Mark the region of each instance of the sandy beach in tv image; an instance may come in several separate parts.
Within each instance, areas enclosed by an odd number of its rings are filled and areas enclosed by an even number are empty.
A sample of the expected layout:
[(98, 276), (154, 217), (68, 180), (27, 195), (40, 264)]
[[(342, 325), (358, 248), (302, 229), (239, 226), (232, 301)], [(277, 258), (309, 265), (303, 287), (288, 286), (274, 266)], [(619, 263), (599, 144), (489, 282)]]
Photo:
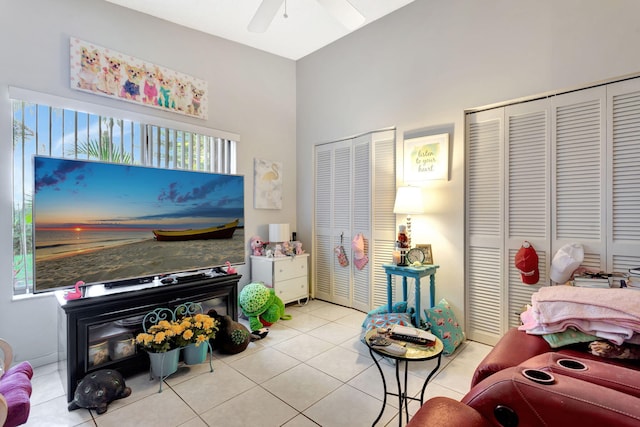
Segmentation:
[(72, 287), (78, 279), (88, 283), (105, 283), (137, 277), (146, 277), (170, 272), (185, 271), (223, 265), (227, 261), (240, 264), (245, 259), (243, 181), (243, 176), (216, 174), (72, 160), (36, 157), (34, 161), (34, 238), (36, 269), (36, 291), (62, 287)]

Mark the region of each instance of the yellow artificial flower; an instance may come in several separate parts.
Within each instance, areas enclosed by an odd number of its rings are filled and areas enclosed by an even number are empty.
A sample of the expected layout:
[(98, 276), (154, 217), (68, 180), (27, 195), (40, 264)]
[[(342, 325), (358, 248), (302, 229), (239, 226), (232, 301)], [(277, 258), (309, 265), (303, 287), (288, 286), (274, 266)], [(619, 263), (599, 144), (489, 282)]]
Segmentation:
[(192, 330), (191, 329), (187, 329), (182, 333), (182, 337), (186, 340), (190, 340), (193, 336), (194, 334)]
[(166, 335), (163, 331), (156, 333), (153, 341), (157, 344), (161, 344), (166, 338)]

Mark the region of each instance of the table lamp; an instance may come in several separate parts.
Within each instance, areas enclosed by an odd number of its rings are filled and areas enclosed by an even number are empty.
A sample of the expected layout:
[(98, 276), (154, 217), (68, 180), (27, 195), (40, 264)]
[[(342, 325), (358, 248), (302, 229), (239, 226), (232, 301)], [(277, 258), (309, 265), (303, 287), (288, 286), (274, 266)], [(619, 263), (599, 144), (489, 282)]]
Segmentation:
[(424, 213), (424, 207), (422, 194), (422, 190), (420, 187), (408, 186), (398, 187), (397, 190), (393, 212), (397, 214), (406, 214), (407, 216), (406, 220), (408, 243), (409, 247), (411, 247), (411, 214), (419, 214)]
[(272, 244), (276, 243), (289, 242), (290, 240), (290, 228), (288, 223), (284, 224), (269, 224), (269, 240)]

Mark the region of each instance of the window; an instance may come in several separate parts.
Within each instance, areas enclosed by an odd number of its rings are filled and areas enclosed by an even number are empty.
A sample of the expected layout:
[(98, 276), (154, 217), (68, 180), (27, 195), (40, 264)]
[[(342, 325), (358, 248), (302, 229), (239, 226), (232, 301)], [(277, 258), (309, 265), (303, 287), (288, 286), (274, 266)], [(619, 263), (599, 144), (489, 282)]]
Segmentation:
[(13, 291), (15, 296), (33, 293), (33, 266), (34, 258), (32, 216), (33, 172), (32, 157), (36, 155), (132, 164), (171, 169), (183, 169), (231, 174), (236, 172), (236, 144), (240, 137), (231, 133), (164, 120), (158, 125), (158, 118), (129, 113), (130, 119), (122, 119), (123, 111), (57, 98), (10, 87), (10, 95), (12, 103), (13, 137)]

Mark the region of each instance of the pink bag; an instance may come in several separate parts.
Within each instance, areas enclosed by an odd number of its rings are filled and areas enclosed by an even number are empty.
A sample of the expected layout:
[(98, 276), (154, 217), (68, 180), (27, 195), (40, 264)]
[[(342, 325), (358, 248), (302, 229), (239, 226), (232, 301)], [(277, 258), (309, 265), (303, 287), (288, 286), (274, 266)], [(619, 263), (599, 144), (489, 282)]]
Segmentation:
[(341, 235), (341, 242), (339, 246), (336, 246), (334, 250), (337, 256), (339, 264), (343, 267), (347, 267), (349, 264), (343, 244), (343, 240), (344, 234), (343, 232)]
[(365, 267), (369, 260), (365, 252), (366, 245), (365, 243), (365, 239), (362, 233), (357, 233), (352, 242), (352, 248), (354, 252), (354, 263), (357, 269), (361, 270)]
[(347, 267), (349, 264), (349, 262), (346, 255), (344, 247), (342, 245), (338, 245), (334, 250), (337, 256), (339, 264), (343, 267)]

